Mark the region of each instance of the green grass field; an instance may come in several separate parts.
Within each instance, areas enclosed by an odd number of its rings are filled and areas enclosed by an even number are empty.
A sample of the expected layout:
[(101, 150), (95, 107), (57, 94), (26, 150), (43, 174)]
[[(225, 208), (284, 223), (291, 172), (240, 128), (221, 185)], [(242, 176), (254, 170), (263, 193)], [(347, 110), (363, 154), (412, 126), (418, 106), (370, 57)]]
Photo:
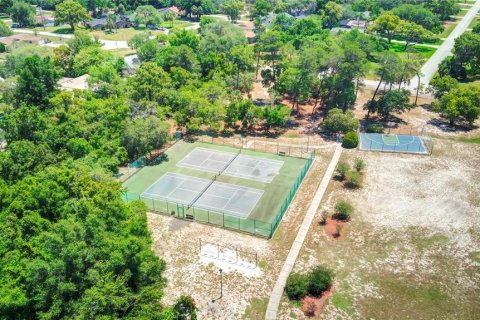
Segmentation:
[[(192, 215), (196, 220), (269, 237), (273, 231), (275, 219), (286, 199), (291, 193), (292, 188), (307, 163), (306, 159), (281, 156), (275, 154), (263, 153), (244, 149), (241, 154), (282, 161), (284, 163), (279, 173), (271, 183), (267, 183), (248, 179), (223, 175), (217, 176), (217, 181), (241, 186), (263, 190), (263, 195), (247, 219), (241, 219), (237, 217), (224, 215), (203, 209), (195, 208), (187, 209), (187, 206), (177, 205), (176, 203), (160, 200), (144, 199), (144, 201), (151, 210), (175, 215), (183, 219), (188, 215)], [(196, 147), (201, 147), (216, 150), (235, 153), (239, 150), (231, 147), (199, 142), (191, 143), (180, 141), (166, 151), (165, 160), (158, 165), (148, 166), (143, 168), (122, 185), (128, 190), (127, 201), (134, 200), (164, 174), (168, 172), (177, 173), (210, 180), (216, 174), (209, 172), (177, 166), (177, 163)]]

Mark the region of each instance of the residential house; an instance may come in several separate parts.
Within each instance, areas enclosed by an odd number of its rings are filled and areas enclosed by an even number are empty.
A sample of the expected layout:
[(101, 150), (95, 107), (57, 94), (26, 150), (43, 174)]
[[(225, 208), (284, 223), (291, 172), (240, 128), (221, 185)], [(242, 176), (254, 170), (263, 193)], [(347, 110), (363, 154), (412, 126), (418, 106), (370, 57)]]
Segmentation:
[[(94, 30), (103, 30), (107, 28), (107, 19), (106, 15), (101, 17), (97, 18), (87, 23), (88, 27)], [(129, 17), (121, 15), (122, 16), (116, 16), (115, 27), (115, 29), (121, 29), (133, 27), (135, 26), (135, 23), (131, 21)]]

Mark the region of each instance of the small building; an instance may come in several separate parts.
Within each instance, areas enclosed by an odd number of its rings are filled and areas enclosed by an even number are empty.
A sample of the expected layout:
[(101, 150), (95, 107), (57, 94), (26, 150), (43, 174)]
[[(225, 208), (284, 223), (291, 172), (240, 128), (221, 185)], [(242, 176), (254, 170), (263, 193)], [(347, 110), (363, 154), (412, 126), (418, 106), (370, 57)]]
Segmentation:
[(79, 90), (83, 90), (88, 89), (88, 81), (89, 75), (85, 74), (83, 75), (75, 78), (71, 78), (65, 77), (61, 79), (58, 81), (58, 85), (59, 85), (61, 90), (71, 91), (79, 89)]
[(9, 36), (0, 38), (0, 43), (4, 44), (5, 46), (9, 46), (12, 44), (16, 42), (23, 42), (35, 44), (43, 44), (43, 40), (39, 37), (32, 34), (16, 34)]
[[(115, 29), (121, 29), (133, 27), (135, 26), (134, 22), (131, 21), (129, 17), (122, 15), (120, 16), (116, 16), (115, 27)], [(97, 18), (87, 23), (88, 27), (94, 30), (103, 30), (107, 28), (107, 18), (108, 17), (104, 16), (103, 17)]]
[(174, 14), (176, 15), (174, 16), (179, 16), (181, 12), (181, 11), (178, 7), (174, 6), (170, 6), (172, 7), (162, 8), (157, 10), (158, 12), (162, 14), (166, 14), (166, 13), (170, 12)]

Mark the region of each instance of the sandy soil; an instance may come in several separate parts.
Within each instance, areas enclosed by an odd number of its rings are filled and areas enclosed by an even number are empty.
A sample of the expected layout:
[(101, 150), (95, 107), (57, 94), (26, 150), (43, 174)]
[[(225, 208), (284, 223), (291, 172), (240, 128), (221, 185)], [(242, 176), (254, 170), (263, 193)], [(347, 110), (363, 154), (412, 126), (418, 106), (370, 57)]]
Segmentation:
[[(273, 239), (268, 240), (228, 230), (193, 222), (188, 222), (165, 216), (149, 213), (148, 218), (149, 229), (152, 233), (154, 251), (167, 262), (167, 268), (164, 274), (167, 280), (164, 303), (171, 303), (181, 294), (191, 295), (197, 303), (199, 319), (241, 319), (253, 298), (267, 299), (289, 249), (313, 196), (313, 191), (317, 188), (333, 152), (325, 150), (318, 156), (309, 173), (305, 179)], [(199, 239), (204, 243), (218, 244), (233, 249), (237, 249), (249, 252), (256, 252), (258, 256), (258, 268), (253, 269), (249, 266), (243, 268), (234, 262), (228, 269), (228, 258), (219, 261), (207, 252), (201, 253)], [(217, 298), (220, 293), (220, 282), (219, 267), (223, 268), (223, 297), (212, 304), (211, 300)], [(261, 310), (248, 317), (262, 319), (265, 311)], [(244, 262), (251, 262), (252, 258), (243, 257)], [(224, 256), (232, 255), (227, 252)]]
[[(351, 161), (355, 157), (361, 156), (367, 164), (363, 189), (356, 190), (344, 189), (339, 182), (332, 181), (329, 187), (330, 191), (317, 214), (318, 221), (324, 211), (332, 212), (337, 199), (348, 199), (356, 209), (345, 233), (345, 241), (334, 240), (318, 226), (312, 226), (306, 243), (294, 268), (295, 272), (305, 272), (320, 263), (333, 269), (336, 275), (334, 295), (322, 312), (321, 319), (363, 319), (367, 318), (390, 319), (478, 319), (480, 297), (480, 171), (478, 165), (480, 145), (463, 143), (442, 139), (435, 139), (435, 149), (432, 156), (422, 156), (353, 151), (344, 152), (344, 156)], [(284, 299), (281, 310), (280, 319), (305, 319), (302, 310)]]

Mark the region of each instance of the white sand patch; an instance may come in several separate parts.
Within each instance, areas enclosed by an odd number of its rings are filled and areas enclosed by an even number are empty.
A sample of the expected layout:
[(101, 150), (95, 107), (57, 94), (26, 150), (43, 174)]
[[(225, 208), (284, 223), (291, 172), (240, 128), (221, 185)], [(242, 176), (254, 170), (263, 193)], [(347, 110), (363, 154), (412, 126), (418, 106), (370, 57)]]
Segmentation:
[(248, 259), (242, 257), (242, 253), (236, 250), (216, 246), (216, 245), (208, 243), (203, 245), (199, 253), (200, 261), (204, 264), (214, 264), (218, 268), (227, 273), (232, 272), (238, 272), (249, 277), (258, 277), (262, 275), (262, 271), (256, 265), (254, 261), (248, 261)]

